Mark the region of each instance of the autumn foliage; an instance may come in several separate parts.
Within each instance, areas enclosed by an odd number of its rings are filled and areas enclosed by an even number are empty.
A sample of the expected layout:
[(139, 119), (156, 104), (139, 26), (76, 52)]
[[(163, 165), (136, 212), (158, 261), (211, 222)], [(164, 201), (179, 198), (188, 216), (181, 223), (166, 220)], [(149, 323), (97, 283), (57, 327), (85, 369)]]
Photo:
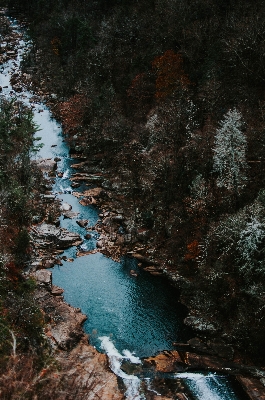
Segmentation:
[(87, 98), (81, 94), (72, 96), (68, 101), (63, 102), (59, 106), (59, 112), (64, 128), (64, 132), (67, 134), (75, 134), (82, 125), (82, 120), (83, 120), (88, 102)]
[(156, 76), (156, 99), (164, 98), (171, 94), (179, 87), (186, 88), (190, 83), (188, 77), (185, 73), (183, 67), (183, 60), (181, 54), (175, 53), (171, 50), (167, 50), (162, 56), (156, 57), (152, 63), (152, 67), (155, 72)]
[(187, 261), (192, 260), (196, 260), (200, 253), (199, 246), (199, 242), (196, 240), (193, 241), (187, 245), (187, 252), (185, 256), (185, 260)]

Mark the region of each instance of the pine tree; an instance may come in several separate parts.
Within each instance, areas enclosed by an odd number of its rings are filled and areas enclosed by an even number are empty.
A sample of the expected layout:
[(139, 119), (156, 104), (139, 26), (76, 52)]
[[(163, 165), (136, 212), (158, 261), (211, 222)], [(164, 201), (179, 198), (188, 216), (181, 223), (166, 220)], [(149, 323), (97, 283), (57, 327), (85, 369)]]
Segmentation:
[(214, 152), (213, 163), (213, 169), (217, 174), (217, 187), (223, 187), (237, 194), (240, 192), (245, 185), (247, 179), (245, 172), (247, 167), (246, 158), (246, 148), (247, 144), (245, 136), (241, 129), (243, 125), (241, 114), (236, 109), (232, 110), (229, 110), (221, 122), (220, 127), (216, 132)]

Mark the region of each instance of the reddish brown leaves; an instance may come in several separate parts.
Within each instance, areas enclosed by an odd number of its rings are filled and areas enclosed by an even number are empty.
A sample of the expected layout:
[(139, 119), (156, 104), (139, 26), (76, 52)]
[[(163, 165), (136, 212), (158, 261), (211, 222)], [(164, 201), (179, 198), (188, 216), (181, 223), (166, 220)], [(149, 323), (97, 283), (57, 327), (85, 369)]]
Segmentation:
[(192, 260), (196, 260), (200, 254), (199, 243), (197, 240), (195, 240), (193, 241), (187, 245), (187, 252), (185, 256), (185, 261)]
[(62, 122), (64, 129), (65, 134), (75, 134), (78, 130), (82, 123), (85, 113), (88, 102), (87, 98), (83, 95), (80, 94), (76, 94), (67, 101), (64, 102), (59, 105), (59, 111)]
[(182, 88), (187, 87), (190, 83), (188, 77), (185, 73), (183, 69), (183, 60), (181, 54), (177, 53), (176, 55), (173, 50), (167, 50), (162, 56), (156, 57), (152, 63), (152, 66), (156, 74), (156, 99), (164, 98), (173, 93), (177, 88), (181, 86)]

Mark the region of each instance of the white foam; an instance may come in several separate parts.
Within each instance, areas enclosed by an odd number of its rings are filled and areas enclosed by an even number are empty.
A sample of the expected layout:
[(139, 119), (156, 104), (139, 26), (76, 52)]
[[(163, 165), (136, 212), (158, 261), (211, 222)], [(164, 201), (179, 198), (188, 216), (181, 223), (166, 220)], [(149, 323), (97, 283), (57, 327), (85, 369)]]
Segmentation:
[(140, 358), (133, 355), (133, 353), (132, 353), (128, 350), (123, 350), (122, 352), (124, 355), (126, 359), (130, 360), (131, 363), (136, 364), (141, 364), (141, 362)]
[[(195, 396), (197, 400), (220, 400), (233, 399), (233, 393), (227, 393), (225, 387), (218, 381), (218, 377), (214, 374), (210, 374), (206, 375), (198, 373), (179, 373), (174, 375), (176, 378), (180, 378), (184, 380), (186, 384)], [(214, 381), (215, 385), (212, 385)]]
[(123, 379), (126, 389), (127, 389), (125, 395), (127, 400), (145, 400), (145, 396), (140, 393), (141, 382), (139, 378), (133, 375), (129, 375), (122, 371), (120, 367), (121, 367), (121, 363), (123, 359), (129, 359), (131, 358), (138, 363), (138, 358), (132, 355), (132, 353), (128, 350), (123, 351), (124, 356), (118, 352), (114, 345), (111, 341), (109, 337), (105, 336), (99, 338), (101, 341), (101, 348), (107, 353), (112, 371), (118, 376)]
[(68, 168), (63, 174), (62, 179), (67, 179), (70, 175), (70, 171)]

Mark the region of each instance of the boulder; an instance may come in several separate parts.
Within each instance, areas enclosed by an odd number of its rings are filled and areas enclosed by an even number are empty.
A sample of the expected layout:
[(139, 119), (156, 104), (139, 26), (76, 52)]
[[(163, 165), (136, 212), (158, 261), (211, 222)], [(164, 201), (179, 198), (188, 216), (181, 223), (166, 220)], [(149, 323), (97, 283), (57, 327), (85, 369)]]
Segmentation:
[(187, 279), (180, 275), (176, 272), (165, 270), (165, 274), (166, 274), (168, 279), (173, 282), (174, 286), (179, 288), (182, 289), (187, 289), (191, 287), (191, 282)]
[(44, 172), (52, 172), (56, 170), (57, 166), (57, 162), (51, 159), (41, 159), (36, 161), (38, 167)]
[(223, 341), (221, 339), (217, 338), (218, 339), (215, 339), (207, 341), (207, 345), (209, 350), (220, 357), (227, 359), (232, 361), (234, 357), (234, 350), (232, 346), (227, 344)]
[[(68, 398), (74, 399), (93, 400), (99, 399), (106, 400), (124, 400), (124, 395), (119, 388), (118, 379), (113, 373), (108, 366), (108, 360), (106, 355), (99, 352), (92, 346), (88, 345), (88, 339), (83, 337), (80, 343), (65, 356), (65, 352), (58, 352), (57, 359), (60, 366), (60, 376), (59, 381), (64, 383), (67, 393)], [(59, 392), (60, 393), (59, 397), (63, 398), (65, 393)], [(58, 377), (54, 384), (58, 384)]]
[(57, 296), (62, 295), (64, 291), (63, 289), (55, 285), (54, 286), (53, 284), (52, 289), (51, 291), (52, 295)]
[(52, 259), (45, 259), (44, 261), (43, 259), (42, 266), (44, 268), (51, 268), (55, 265), (55, 261)]
[(46, 289), (51, 290), (52, 286), (52, 274), (51, 272), (46, 270), (40, 269), (35, 272), (33, 276), (35, 277), (37, 284), (37, 286), (44, 286)]
[(185, 365), (178, 351), (165, 351), (155, 356), (144, 359), (144, 367), (154, 367), (157, 371), (165, 373), (166, 371), (167, 373), (174, 372), (180, 372), (184, 370), (185, 369)]
[(60, 208), (62, 212), (63, 211), (66, 212), (71, 210), (72, 208), (73, 207), (69, 204), (65, 202), (64, 204), (63, 202)]
[(78, 245), (82, 243), (83, 242), (81, 238), (77, 233), (71, 232), (65, 229), (63, 229), (61, 230), (61, 234), (60, 236), (57, 244), (57, 248), (64, 249), (65, 249), (74, 245)]
[(102, 240), (98, 240), (100, 241), (97, 241), (96, 246), (98, 248), (103, 248), (104, 245)]
[(88, 222), (88, 220), (86, 219), (82, 219), (84, 220), (77, 220), (76, 222), (80, 227), (85, 228), (87, 226)]
[(158, 276), (159, 276), (163, 274), (163, 270), (162, 270), (155, 266), (148, 266), (142, 269), (144, 269), (147, 273), (148, 271), (151, 275)]

